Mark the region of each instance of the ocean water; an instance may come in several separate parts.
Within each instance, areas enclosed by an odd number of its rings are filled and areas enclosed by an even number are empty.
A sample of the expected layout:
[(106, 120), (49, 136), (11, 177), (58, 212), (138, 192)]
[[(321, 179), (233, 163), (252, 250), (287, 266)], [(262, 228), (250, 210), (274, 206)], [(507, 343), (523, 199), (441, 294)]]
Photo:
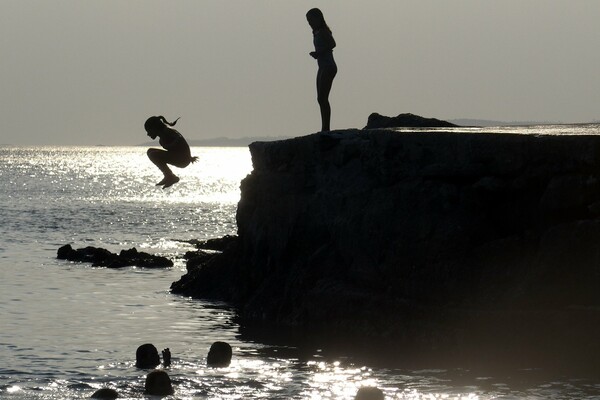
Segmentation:
[[(162, 176), (147, 159), (144, 147), (4, 147), (0, 147), (0, 399), (87, 399), (99, 387), (115, 388), (122, 398), (145, 399), (143, 388), (147, 371), (135, 368), (135, 349), (142, 343), (153, 343), (159, 350), (170, 347), (174, 363), (168, 368), (176, 393), (166, 399), (352, 399), (360, 386), (378, 386), (391, 399), (565, 399), (600, 398), (600, 378), (547, 372), (539, 365), (527, 365), (492, 373), (465, 367), (405, 362), (378, 364), (349, 351), (332, 355), (317, 346), (300, 348), (291, 343), (270, 344), (244, 338), (234, 320), (234, 312), (224, 304), (189, 299), (169, 293), (170, 284), (186, 272), (183, 254), (192, 248), (186, 240), (211, 238), (235, 233), (235, 214), (240, 180), (252, 170), (248, 148), (192, 148), (201, 161), (177, 172), (182, 181), (166, 191), (154, 185)], [(62, 245), (103, 247), (115, 252), (132, 247), (173, 258), (175, 266), (167, 269), (124, 268), (115, 270), (56, 260), (56, 250)], [(235, 354), (229, 368), (206, 368), (205, 361), (210, 344), (220, 339), (231, 344)]]

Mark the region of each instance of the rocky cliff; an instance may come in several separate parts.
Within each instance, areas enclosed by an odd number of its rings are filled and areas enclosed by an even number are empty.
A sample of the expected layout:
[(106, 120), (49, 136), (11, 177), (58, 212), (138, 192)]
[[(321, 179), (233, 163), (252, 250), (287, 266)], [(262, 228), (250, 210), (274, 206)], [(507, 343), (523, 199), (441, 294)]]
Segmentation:
[(173, 292), (195, 297), (228, 301), (237, 307), (242, 322), (302, 327), (365, 337), (388, 338), (394, 341), (458, 342), (463, 341), (541, 347), (575, 342), (583, 355), (599, 354), (595, 339), (600, 330), (600, 137), (417, 132), (401, 133), (390, 130), (345, 130), (273, 142), (257, 142), (250, 145), (254, 171), (241, 182), (242, 193), (237, 212), (238, 236), (223, 253), (195, 266), (172, 287)]

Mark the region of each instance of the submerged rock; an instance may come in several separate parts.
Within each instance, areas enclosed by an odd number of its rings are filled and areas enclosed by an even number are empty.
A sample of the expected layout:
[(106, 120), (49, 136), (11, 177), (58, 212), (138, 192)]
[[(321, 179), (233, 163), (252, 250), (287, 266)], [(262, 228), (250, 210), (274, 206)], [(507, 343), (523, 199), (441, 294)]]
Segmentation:
[(143, 252), (139, 252), (134, 248), (127, 250), (123, 250), (118, 254), (113, 253), (105, 249), (89, 246), (84, 248), (74, 249), (68, 243), (57, 250), (57, 258), (59, 259), (77, 262), (85, 262), (92, 263), (92, 266), (96, 267), (119, 268), (133, 266), (148, 268), (163, 268), (173, 266), (173, 262), (166, 257), (158, 256)]

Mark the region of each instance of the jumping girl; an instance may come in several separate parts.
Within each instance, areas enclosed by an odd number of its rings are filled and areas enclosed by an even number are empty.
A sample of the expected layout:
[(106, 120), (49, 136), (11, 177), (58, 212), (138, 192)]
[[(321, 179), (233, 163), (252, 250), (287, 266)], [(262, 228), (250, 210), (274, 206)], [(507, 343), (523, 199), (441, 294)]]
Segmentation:
[(174, 126), (179, 118), (170, 124), (163, 116), (154, 116), (147, 119), (144, 126), (148, 136), (154, 140), (159, 137), (159, 143), (165, 150), (153, 148), (148, 149), (147, 154), (150, 160), (160, 169), (164, 176), (162, 180), (155, 185), (167, 188), (181, 180), (169, 168), (168, 164), (181, 168), (186, 168), (189, 164), (197, 161), (197, 157), (192, 157), (188, 143), (180, 133), (171, 127)]

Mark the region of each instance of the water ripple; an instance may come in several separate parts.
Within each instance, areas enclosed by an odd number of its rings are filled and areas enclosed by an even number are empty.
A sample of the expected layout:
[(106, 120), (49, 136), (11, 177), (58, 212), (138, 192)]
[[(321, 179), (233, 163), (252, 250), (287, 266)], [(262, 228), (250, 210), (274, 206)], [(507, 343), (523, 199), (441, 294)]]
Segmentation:
[[(327, 354), (318, 348), (303, 349), (292, 343), (274, 344), (244, 338), (234, 320), (235, 312), (223, 304), (193, 300), (169, 294), (168, 288), (186, 269), (181, 256), (192, 247), (185, 240), (213, 238), (236, 232), (235, 212), (240, 180), (252, 169), (248, 149), (192, 149), (201, 158), (200, 163), (181, 171), (182, 181), (169, 191), (155, 188), (158, 172), (145, 156), (145, 149), (136, 147), (100, 147), (78, 148), (56, 147), (28, 148), (0, 147), (0, 322), (0, 399), (87, 399), (97, 388), (115, 388), (123, 398), (143, 398), (145, 371), (134, 368), (135, 350), (142, 343), (154, 343), (158, 349), (171, 348), (174, 363), (168, 369), (177, 391), (173, 399), (352, 399), (360, 385), (374, 385), (383, 389), (388, 399), (429, 399), (592, 398), (600, 394), (600, 381), (587, 377), (542, 377), (535, 370), (496, 374), (485, 374), (453, 368), (412, 369), (373, 365), (350, 354)], [(131, 268), (115, 270), (56, 260), (56, 249), (68, 242), (75, 247), (96, 246), (115, 252), (131, 247), (175, 258), (175, 267), (162, 270)], [(235, 356), (229, 368), (207, 368), (205, 359), (211, 344), (219, 339), (232, 344)]]

